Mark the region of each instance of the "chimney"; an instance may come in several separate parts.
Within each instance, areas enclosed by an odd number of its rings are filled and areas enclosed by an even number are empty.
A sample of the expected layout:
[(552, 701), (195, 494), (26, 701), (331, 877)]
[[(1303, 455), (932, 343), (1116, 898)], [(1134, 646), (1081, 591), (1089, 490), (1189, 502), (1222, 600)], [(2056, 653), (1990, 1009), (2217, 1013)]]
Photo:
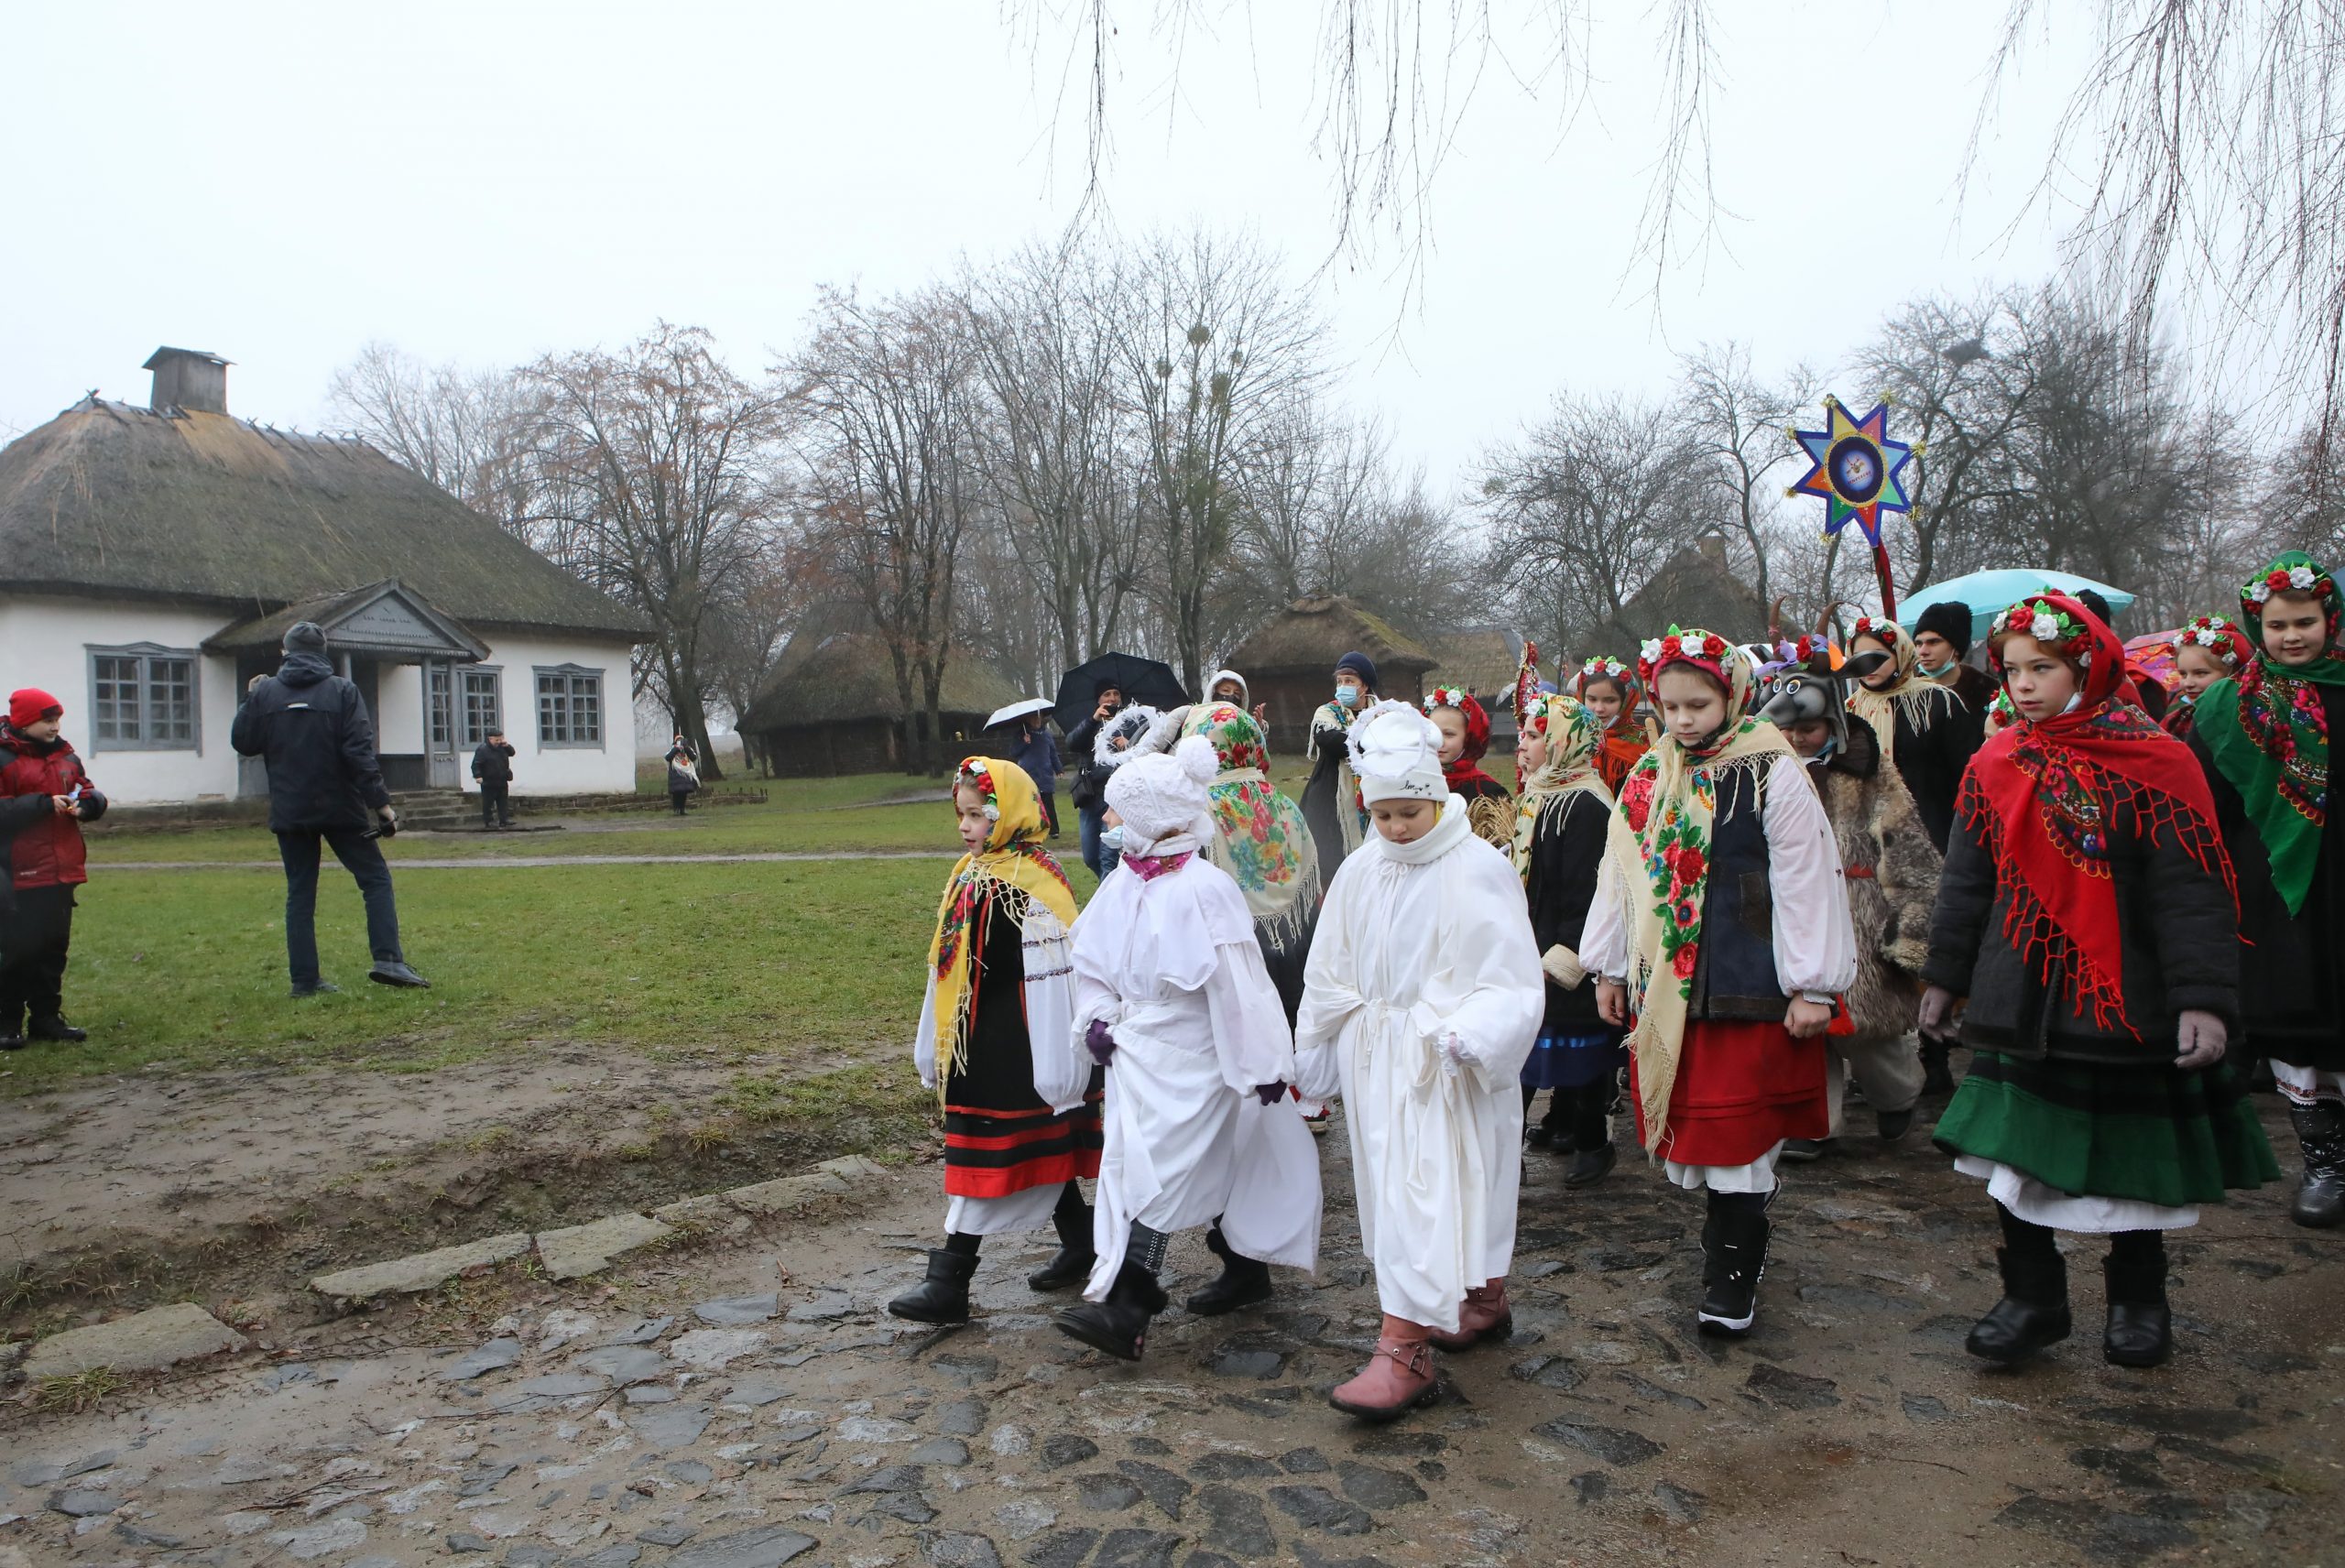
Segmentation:
[(226, 414), (225, 371), (231, 362), (209, 352), (160, 346), (142, 367), (154, 372), (149, 408), (159, 414), (180, 411)]
[(1706, 534), (1696, 539), (1696, 544), (1701, 555), (1711, 564), (1723, 570), (1727, 565), (1726, 542), (1722, 536), (1716, 534)]

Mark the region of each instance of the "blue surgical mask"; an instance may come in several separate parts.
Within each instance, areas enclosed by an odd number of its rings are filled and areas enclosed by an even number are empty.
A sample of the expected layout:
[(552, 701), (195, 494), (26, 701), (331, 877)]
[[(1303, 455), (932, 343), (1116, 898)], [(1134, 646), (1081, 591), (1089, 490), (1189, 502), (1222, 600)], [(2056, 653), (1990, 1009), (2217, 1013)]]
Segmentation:
[(1360, 689), (1356, 686), (1346, 684), (1336, 687), (1335, 697), (1336, 702), (1346, 707), (1356, 707), (1359, 702)]
[(1125, 826), (1121, 822), (1104, 828), (1099, 836), (1099, 844), (1103, 849), (1121, 854), (1125, 845)]

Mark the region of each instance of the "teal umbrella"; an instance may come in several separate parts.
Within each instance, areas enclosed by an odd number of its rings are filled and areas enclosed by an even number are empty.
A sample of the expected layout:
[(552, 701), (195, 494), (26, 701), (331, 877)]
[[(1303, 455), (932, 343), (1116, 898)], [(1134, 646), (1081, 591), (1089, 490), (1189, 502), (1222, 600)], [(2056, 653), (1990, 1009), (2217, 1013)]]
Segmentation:
[(1975, 637), (1984, 637), (1991, 618), (2031, 593), (2046, 591), (2073, 594), (2078, 589), (2089, 589), (2105, 597), (2112, 614), (2121, 614), (2135, 601), (2132, 593), (2077, 573), (2045, 569), (2000, 568), (1973, 572), (1914, 592), (1898, 605), (1898, 620), (1911, 628), (1923, 612), (1935, 604), (1958, 601), (1970, 608), (1976, 624)]

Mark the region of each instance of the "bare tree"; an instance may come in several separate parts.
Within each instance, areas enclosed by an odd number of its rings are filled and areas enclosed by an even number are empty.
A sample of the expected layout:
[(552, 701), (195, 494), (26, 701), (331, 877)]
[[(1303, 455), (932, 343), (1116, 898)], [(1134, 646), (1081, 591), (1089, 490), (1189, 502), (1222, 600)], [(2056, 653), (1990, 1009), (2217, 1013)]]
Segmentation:
[(1707, 459), (1697, 471), (1721, 492), (1710, 507), (1724, 516), (1751, 558), (1758, 596), (1772, 604), (1776, 594), (1771, 574), (1770, 549), (1782, 530), (1775, 526), (1783, 491), (1777, 472), (1802, 453), (1786, 433), (1787, 425), (1808, 397), (1814, 373), (1796, 367), (1781, 385), (1768, 387), (1752, 372), (1749, 346), (1730, 341), (1682, 356), (1677, 400), (1678, 435), (1686, 449)]
[(830, 572), (855, 590), (889, 653), (901, 706), (913, 730), (909, 760), (924, 774), (941, 768), (941, 688), (952, 657), (961, 550), (983, 505), (971, 423), (978, 393), (975, 352), (964, 299), (951, 290), (933, 289), (868, 306), (849, 293), (825, 289), (816, 311), (812, 341), (794, 365), (812, 417), (812, 483), (819, 501), (817, 536)]
[(352, 363), (335, 372), (327, 398), (344, 429), (519, 537), (540, 547), (560, 544), (550, 533), (544, 483), (534, 455), (540, 409), (536, 390), (525, 376), (503, 370), (468, 370), (453, 363), (431, 367), (386, 343), (369, 342)]
[(704, 330), (660, 323), (646, 336), (619, 352), (587, 351), (546, 357), (525, 373), (542, 400), (535, 452), (590, 581), (646, 614), (655, 633), (640, 656), (639, 684), (656, 691), (703, 757), (705, 776), (720, 777), (705, 719), (714, 672), (706, 659), (708, 638), (726, 578), (758, 560), (779, 508), (772, 465), (785, 403), (777, 390), (745, 380), (723, 365)]
[(1140, 414), (1148, 527), (1160, 541), (1162, 579), (1183, 680), (1194, 691), (1204, 679), (1209, 637), (1208, 593), (1235, 539), (1244, 504), (1243, 478), (1250, 452), (1283, 408), (1309, 396), (1321, 379), (1321, 323), (1303, 297), (1286, 284), (1274, 259), (1249, 240), (1218, 238), (1201, 229), (1182, 237), (1159, 237), (1129, 261), (1118, 278), (1118, 346), (1124, 386)]

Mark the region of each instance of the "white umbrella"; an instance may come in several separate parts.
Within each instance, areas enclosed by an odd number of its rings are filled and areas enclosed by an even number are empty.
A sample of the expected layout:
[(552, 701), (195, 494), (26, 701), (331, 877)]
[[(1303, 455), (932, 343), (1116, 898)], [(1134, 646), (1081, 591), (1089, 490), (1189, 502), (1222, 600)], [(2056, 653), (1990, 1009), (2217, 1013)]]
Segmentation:
[(1046, 699), (1035, 698), (1017, 702), (996, 710), (986, 722), (985, 727), (988, 729), (996, 725), (1020, 719), (1031, 713), (1050, 711), (1053, 704)]

